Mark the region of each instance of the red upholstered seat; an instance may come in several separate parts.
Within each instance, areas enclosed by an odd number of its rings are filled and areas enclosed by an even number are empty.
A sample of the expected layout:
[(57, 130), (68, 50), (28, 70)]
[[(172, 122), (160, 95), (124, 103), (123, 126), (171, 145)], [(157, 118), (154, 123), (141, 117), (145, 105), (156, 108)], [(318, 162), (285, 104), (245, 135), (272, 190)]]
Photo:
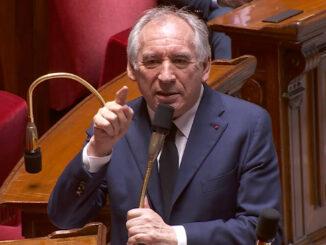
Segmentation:
[(0, 155), (1, 170), (0, 175), (0, 185), (2, 185), (4, 181), (12, 169), (21, 157), (22, 157), (25, 138), (25, 134), (27, 119), (27, 106), (25, 100), (15, 95), (5, 91), (0, 91), (0, 144), (1, 148)]
[(0, 225), (0, 241), (7, 240), (17, 240), (24, 239), (24, 237), (22, 235), (22, 229), (20, 221), (18, 224), (14, 226), (15, 225)]
[[(27, 106), (25, 100), (13, 94), (4, 91), (0, 91), (0, 150), (0, 162), (1, 166), (0, 177), (0, 185), (2, 185), (9, 174), (21, 157), (22, 157), (25, 138), (25, 134), (27, 119)], [(22, 238), (21, 234), (20, 219), (20, 213), (16, 209), (5, 207), (0, 207), (0, 240), (15, 239)]]
[(126, 47), (127, 49), (128, 38), (131, 28), (129, 28), (112, 36), (108, 41), (105, 54), (105, 58), (101, 76), (99, 84), (100, 86), (111, 80), (120, 74), (126, 71), (127, 61), (127, 54)]
[[(60, 71), (65, 72), (70, 72), (80, 76), (97, 88), (99, 84), (105, 49), (107, 45), (107, 39), (116, 33), (120, 32), (133, 25), (136, 19), (140, 16), (142, 12), (156, 5), (156, 0), (98, 0), (95, 5), (92, 1), (66, 1), (54, 0), (49, 2), (50, 9), (49, 22), (49, 69), (54, 72)], [(76, 102), (87, 93), (86, 89), (76, 83), (69, 81), (60, 79), (57, 81), (49, 81), (49, 95), (51, 108), (60, 111), (67, 108)]]

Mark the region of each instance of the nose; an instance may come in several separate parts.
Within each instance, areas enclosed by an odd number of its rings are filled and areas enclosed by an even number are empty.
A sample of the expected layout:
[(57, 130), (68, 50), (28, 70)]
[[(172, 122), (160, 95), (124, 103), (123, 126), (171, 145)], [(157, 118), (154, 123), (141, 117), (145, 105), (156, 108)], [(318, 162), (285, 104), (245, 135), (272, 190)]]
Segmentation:
[(161, 82), (170, 82), (175, 80), (175, 76), (173, 66), (170, 61), (166, 60), (162, 63), (159, 73), (158, 78)]

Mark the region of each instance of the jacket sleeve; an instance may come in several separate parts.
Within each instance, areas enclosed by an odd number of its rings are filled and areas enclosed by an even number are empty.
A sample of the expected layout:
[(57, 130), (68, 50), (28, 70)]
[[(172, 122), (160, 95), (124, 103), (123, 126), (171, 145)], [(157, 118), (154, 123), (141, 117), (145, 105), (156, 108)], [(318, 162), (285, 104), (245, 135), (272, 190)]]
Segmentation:
[(88, 173), (83, 167), (82, 158), (82, 150), (67, 166), (59, 178), (50, 196), (48, 204), (48, 215), (53, 224), (62, 229), (70, 229), (84, 226), (92, 218), (97, 215), (98, 212), (105, 203), (106, 197), (106, 184), (104, 176), (105, 176), (107, 165), (101, 168), (97, 173), (93, 174)]
[[(227, 220), (215, 220), (182, 224), (186, 230), (188, 245), (195, 244), (236, 244), (240, 245), (255, 244), (256, 238), (255, 231), (258, 218), (260, 211), (266, 208), (274, 208), (280, 212), (280, 199), (281, 195), (279, 173), (277, 159), (273, 143), (271, 124), (268, 114), (264, 111), (257, 116), (256, 124), (252, 128), (248, 136), (249, 143), (242, 162), (240, 162), (239, 171), (239, 179), (240, 181), (237, 196), (237, 204), (234, 218)], [(282, 234), (280, 229), (274, 244), (281, 244), (280, 234)]]

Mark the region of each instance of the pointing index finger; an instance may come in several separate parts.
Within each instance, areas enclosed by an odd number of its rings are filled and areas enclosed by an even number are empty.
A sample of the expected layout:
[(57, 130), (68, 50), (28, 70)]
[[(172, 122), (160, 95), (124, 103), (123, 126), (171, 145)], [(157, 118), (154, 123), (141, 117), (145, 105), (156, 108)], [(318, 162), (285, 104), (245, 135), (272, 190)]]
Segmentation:
[(128, 87), (126, 86), (124, 86), (116, 92), (115, 102), (118, 104), (123, 106), (124, 105), (127, 103), (128, 89)]

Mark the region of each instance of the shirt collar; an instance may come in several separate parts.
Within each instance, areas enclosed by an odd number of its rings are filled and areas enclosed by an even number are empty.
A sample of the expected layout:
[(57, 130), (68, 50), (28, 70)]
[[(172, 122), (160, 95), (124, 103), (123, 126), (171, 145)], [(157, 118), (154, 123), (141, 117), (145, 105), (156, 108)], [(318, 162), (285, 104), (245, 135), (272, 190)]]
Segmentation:
[[(202, 84), (200, 94), (195, 104), (187, 111), (182, 115), (177, 118), (173, 121), (174, 123), (177, 127), (180, 132), (188, 139), (190, 132), (195, 116), (197, 110), (200, 102), (203, 95), (203, 91), (204, 89)], [(148, 112), (151, 120), (153, 119), (154, 115), (154, 111), (148, 106), (147, 105)]]

